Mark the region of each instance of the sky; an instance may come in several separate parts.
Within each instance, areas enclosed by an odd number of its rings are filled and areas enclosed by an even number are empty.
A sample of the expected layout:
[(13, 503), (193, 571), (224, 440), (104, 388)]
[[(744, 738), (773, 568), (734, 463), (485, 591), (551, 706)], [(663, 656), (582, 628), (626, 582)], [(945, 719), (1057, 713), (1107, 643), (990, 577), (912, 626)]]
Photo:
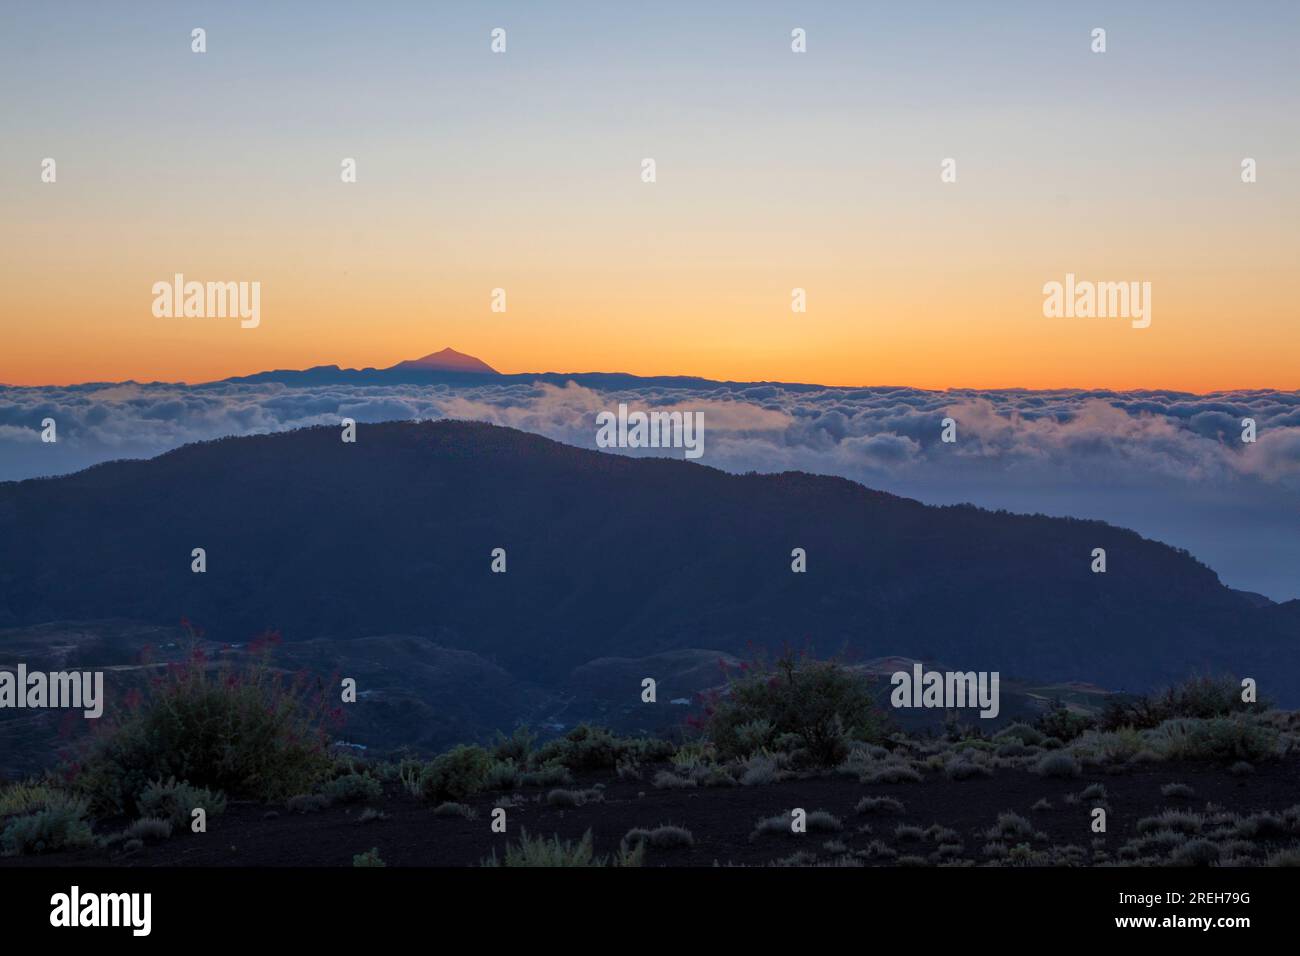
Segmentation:
[[(0, 384), (53, 385), (93, 381), (201, 382), (273, 368), (386, 366), (452, 345), (504, 371), (605, 371), (914, 388), (1300, 389), (1300, 155), (1297, 3), (954, 3), (52, 3), (8, 5), (0, 38)], [(151, 287), (179, 273), (194, 281), (259, 281), (262, 313), (256, 329), (225, 318), (156, 318)], [(1065, 278), (1151, 283), (1151, 326), (1137, 329), (1125, 318), (1045, 318), (1042, 285)], [(207, 30), (207, 53), (191, 53), (192, 28)], [(807, 30), (807, 53), (790, 51), (793, 28)], [(791, 289), (806, 289), (807, 312), (791, 312)], [(493, 28), (506, 29), (506, 53), (490, 52)], [(357, 183), (340, 181), (345, 157), (357, 160)], [(1244, 157), (1256, 159), (1257, 182), (1240, 181)], [(1106, 29), (1106, 53), (1090, 50), (1095, 27)], [(57, 181), (41, 182), (44, 158), (56, 159)], [(956, 182), (940, 181), (943, 159), (956, 160)], [(490, 311), (494, 288), (506, 290), (506, 312)], [(656, 182), (641, 179), (645, 157), (656, 160)]]

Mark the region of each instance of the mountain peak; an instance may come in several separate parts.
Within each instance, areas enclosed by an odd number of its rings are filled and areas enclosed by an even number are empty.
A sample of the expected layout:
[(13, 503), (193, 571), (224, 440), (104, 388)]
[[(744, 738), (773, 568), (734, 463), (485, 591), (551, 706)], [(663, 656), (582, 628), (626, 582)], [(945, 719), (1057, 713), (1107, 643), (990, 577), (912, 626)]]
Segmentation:
[(391, 370), (418, 370), (463, 372), (487, 374), (498, 374), (495, 370), (478, 358), (458, 352), (448, 347), (417, 359), (403, 361), (393, 366)]

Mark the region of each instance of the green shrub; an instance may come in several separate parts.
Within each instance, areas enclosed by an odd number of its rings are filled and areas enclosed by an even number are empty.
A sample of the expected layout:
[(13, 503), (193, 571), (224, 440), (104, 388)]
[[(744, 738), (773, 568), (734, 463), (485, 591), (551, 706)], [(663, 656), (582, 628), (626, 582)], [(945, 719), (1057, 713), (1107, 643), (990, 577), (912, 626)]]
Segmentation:
[(484, 749), (477, 746), (461, 745), (440, 755), (424, 767), (419, 780), (421, 798), (431, 801), (461, 800), (478, 792), (484, 788), (494, 758)]
[(386, 863), (380, 858), (377, 847), (363, 853), (354, 855), (353, 862), (353, 867), (386, 867)]
[(483, 789), (490, 791), (503, 791), (514, 790), (522, 784), (522, 775), (513, 759), (496, 759), (487, 770), (483, 782)]
[(75, 786), (90, 797), (93, 808), (136, 813), (136, 799), (152, 781), (172, 778), (240, 797), (276, 800), (307, 790), (330, 772), (326, 728), (332, 718), (322, 691), (309, 688), (305, 677), (288, 681), (270, 666), (264, 648), (274, 642), (266, 639), (256, 657), (240, 668), (230, 663), (211, 666), (197, 649), (186, 663), (171, 666), (139, 707), (118, 709), (112, 724), (105, 723), (91, 742), (75, 779)]
[(727, 691), (708, 700), (703, 727), (723, 760), (742, 759), (768, 746), (789, 750), (801, 765), (836, 766), (846, 758), (853, 740), (874, 741), (883, 736), (884, 721), (875, 705), (868, 680), (833, 661), (817, 661), (788, 651), (771, 663), (761, 658), (737, 676), (730, 675)]
[(527, 766), (537, 738), (526, 725), (521, 725), (513, 730), (509, 738), (498, 731), (496, 740), (493, 747), (493, 755), (496, 761), (504, 763), (509, 762), (520, 767)]
[(1150, 729), (1170, 720), (1182, 718), (1202, 720), (1267, 709), (1271, 706), (1262, 700), (1252, 704), (1242, 700), (1242, 689), (1240, 682), (1230, 677), (1213, 678), (1202, 676), (1174, 686), (1158, 694), (1137, 698), (1116, 698), (1109, 701), (1099, 721), (1099, 727), (1106, 731), (1127, 727)]
[(1070, 754), (1059, 751), (1054, 751), (1045, 754), (1040, 758), (1034, 769), (1038, 775), (1048, 777), (1077, 777), (1081, 772), (1081, 767), (1077, 759)]
[(5, 856), (46, 853), (64, 849), (88, 846), (94, 842), (89, 824), (84, 819), (88, 809), (87, 799), (59, 794), (48, 798), (43, 809), (31, 814), (11, 819), (0, 836), (0, 848)]
[(1166, 721), (1147, 733), (1147, 740), (1156, 750), (1168, 759), (1235, 760), (1260, 761), (1276, 757), (1278, 748), (1278, 736), (1275, 729), (1238, 717), (1201, 719), (1181, 718)]
[(1004, 742), (1010, 740), (1015, 740), (1026, 746), (1037, 746), (1042, 744), (1045, 734), (1034, 726), (1021, 722), (1017, 722), (1008, 725), (996, 734), (993, 739), (996, 742)]
[(615, 770), (619, 763), (666, 760), (673, 756), (676, 748), (671, 742), (649, 738), (619, 738), (606, 728), (581, 724), (561, 737), (548, 741), (532, 754), (532, 766), (539, 767), (550, 765), (564, 767), (576, 773), (600, 770)]
[(573, 782), (573, 775), (566, 766), (549, 764), (540, 767), (535, 770), (521, 773), (518, 784), (522, 787), (537, 787), (542, 788), (568, 785)]
[(1058, 700), (1053, 700), (1048, 709), (1037, 718), (1034, 725), (1044, 738), (1055, 738), (1062, 742), (1070, 742), (1094, 726), (1096, 722), (1092, 717), (1072, 711)]
[(208, 816), (220, 815), (226, 808), (226, 796), (222, 793), (192, 786), (187, 782), (178, 782), (173, 778), (164, 783), (160, 781), (151, 782), (135, 801), (143, 817), (167, 819), (174, 828), (181, 829), (190, 826), (193, 809), (202, 808)]
[(45, 807), (50, 800), (65, 795), (61, 789), (47, 782), (29, 781), (22, 781), (0, 787), (0, 817), (28, 813)]
[(374, 801), (382, 798), (383, 790), (380, 782), (367, 774), (350, 773), (329, 781), (320, 788), (320, 793), (332, 804), (345, 804)]
[(624, 849), (611, 861), (604, 857), (595, 857), (591, 831), (587, 830), (579, 841), (560, 841), (557, 835), (550, 838), (530, 838), (526, 831), (521, 831), (520, 841), (507, 847), (503, 861), (498, 861), (495, 848), (490, 858), (483, 861), (483, 866), (530, 867), (601, 867), (611, 863), (616, 866), (640, 866), (643, 858), (644, 845), (640, 844), (630, 850)]

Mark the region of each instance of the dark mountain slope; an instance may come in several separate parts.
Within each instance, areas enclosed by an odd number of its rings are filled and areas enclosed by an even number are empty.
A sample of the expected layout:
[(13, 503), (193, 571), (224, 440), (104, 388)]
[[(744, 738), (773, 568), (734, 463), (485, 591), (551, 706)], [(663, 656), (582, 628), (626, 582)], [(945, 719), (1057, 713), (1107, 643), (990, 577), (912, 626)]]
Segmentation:
[[(811, 643), (819, 653), (906, 654), (969, 668), (1142, 689), (1195, 672), (1228, 670), (1260, 678), (1265, 693), (1284, 700), (1300, 682), (1300, 651), (1286, 606), (1258, 607), (1187, 554), (1099, 522), (993, 513), (966, 506), (934, 508), (837, 479), (797, 473), (736, 476), (679, 460), (634, 458), (578, 449), (514, 430), (463, 422), (362, 425), (356, 445), (343, 443), (334, 427), (189, 445), (150, 461), (108, 463), (71, 476), (0, 485), (0, 626), (109, 616), (168, 623), (186, 615), (226, 640), (242, 641), (266, 626), (281, 628), (286, 640), (347, 639), (379, 633), (440, 634), (440, 642), (478, 652), (526, 681), (552, 680), (590, 659), (705, 646), (743, 652), (747, 644)], [(790, 573), (790, 550), (807, 548), (809, 573)], [(490, 574), (490, 551), (508, 549), (508, 574)], [(1107, 549), (1109, 572), (1090, 573), (1090, 552)], [(194, 547), (207, 549), (207, 574), (189, 571)]]

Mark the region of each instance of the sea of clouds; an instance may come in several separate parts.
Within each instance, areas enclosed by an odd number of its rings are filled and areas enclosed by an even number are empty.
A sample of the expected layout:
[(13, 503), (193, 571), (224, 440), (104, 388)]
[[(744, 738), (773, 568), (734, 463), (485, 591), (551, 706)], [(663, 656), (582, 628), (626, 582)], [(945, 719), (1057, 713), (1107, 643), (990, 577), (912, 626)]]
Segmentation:
[[(1196, 395), (1169, 391), (989, 390), (927, 391), (909, 388), (810, 388), (806, 386), (714, 384), (688, 389), (646, 384), (623, 390), (598, 391), (578, 385), (486, 383), (478, 387), (329, 385), (309, 387), (221, 382), (193, 386), (159, 383), (0, 388), (0, 481), (61, 474), (114, 458), (149, 457), (191, 441), (340, 422), (342, 416), (365, 422), (401, 419), (472, 419), (513, 427), (595, 449), (596, 413), (618, 407), (703, 412), (705, 464), (733, 472), (799, 470), (849, 477), (876, 488), (934, 503), (970, 502), (992, 508), (1104, 519), (1189, 550), (1219, 572), (1225, 583), (1283, 600), (1300, 595), (1300, 392), (1247, 390)], [(41, 443), (40, 426), (45, 417), (57, 421), (58, 443)], [(957, 421), (957, 443), (939, 441), (945, 416)], [(1243, 417), (1257, 422), (1258, 441), (1241, 442)], [(681, 449), (623, 452), (682, 456)]]

